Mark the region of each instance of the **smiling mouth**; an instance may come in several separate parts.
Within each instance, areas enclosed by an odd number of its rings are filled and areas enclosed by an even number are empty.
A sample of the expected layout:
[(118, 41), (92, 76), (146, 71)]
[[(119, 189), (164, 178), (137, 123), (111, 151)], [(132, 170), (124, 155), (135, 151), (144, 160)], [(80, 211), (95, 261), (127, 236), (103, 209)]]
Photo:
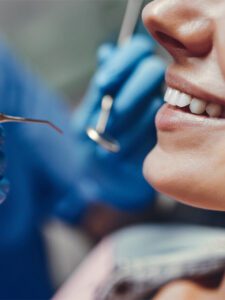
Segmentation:
[(171, 87), (168, 87), (165, 94), (164, 99), (164, 101), (168, 103), (170, 105), (184, 112), (189, 113), (200, 116), (204, 116), (204, 117), (220, 119), (225, 118), (225, 106), (215, 103), (211, 102), (207, 102), (201, 99), (197, 98), (193, 96), (180, 91)]

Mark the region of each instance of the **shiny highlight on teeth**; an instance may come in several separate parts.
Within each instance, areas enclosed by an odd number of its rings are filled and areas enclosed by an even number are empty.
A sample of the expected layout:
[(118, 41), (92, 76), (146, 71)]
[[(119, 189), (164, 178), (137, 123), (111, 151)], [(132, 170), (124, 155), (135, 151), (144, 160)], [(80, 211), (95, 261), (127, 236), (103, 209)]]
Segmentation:
[(165, 102), (166, 102), (173, 106), (177, 106), (181, 108), (188, 107), (188, 105), (191, 112), (191, 113), (199, 115), (204, 114), (206, 113), (209, 117), (216, 118), (222, 117), (221, 116), (223, 111), (223, 107), (221, 105), (213, 103), (210, 103), (203, 100), (192, 97), (189, 95), (185, 93), (183, 93), (177, 90), (170, 87), (168, 87), (165, 94), (164, 98)]

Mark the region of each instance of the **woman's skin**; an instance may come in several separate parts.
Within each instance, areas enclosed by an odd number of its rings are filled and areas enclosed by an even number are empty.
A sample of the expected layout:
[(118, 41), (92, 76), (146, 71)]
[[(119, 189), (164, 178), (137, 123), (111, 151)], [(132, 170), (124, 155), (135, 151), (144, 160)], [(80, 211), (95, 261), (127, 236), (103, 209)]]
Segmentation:
[[(158, 144), (145, 160), (144, 173), (147, 180), (159, 191), (187, 204), (208, 209), (225, 210), (225, 119), (208, 119), (201, 117), (195, 117), (189, 113), (184, 112), (170, 113), (171, 108), (163, 108), (157, 115), (156, 122), (158, 137)], [(225, 106), (225, 0), (155, 0), (147, 5), (143, 12), (143, 19), (147, 29), (172, 56), (175, 61), (169, 66), (166, 77), (167, 85), (196, 97), (211, 102), (216, 102)], [(153, 300), (170, 300), (174, 299), (185, 300), (220, 300), (225, 299), (225, 278), (219, 288), (214, 290), (206, 289), (190, 281), (183, 280), (170, 283), (163, 288)]]
[[(225, 23), (225, 16), (223, 17), (222, 17), (215, 23), (216, 29), (215, 42), (220, 66), (223, 73), (224, 78), (225, 80), (225, 37), (224, 33)], [(224, 2), (224, 6), (223, 10), (225, 13), (225, 0)]]
[(182, 281), (173, 282), (164, 287), (153, 300), (224, 300), (225, 294), (225, 281), (221, 284), (220, 288), (216, 290), (211, 290), (203, 288), (192, 282), (188, 281), (180, 280)]
[[(144, 173), (147, 180), (159, 191), (187, 204), (208, 209), (225, 210), (225, 119), (217, 119), (200, 117), (195, 115), (178, 111), (174, 115), (174, 110), (163, 107), (158, 114), (156, 120), (158, 135), (158, 141), (157, 145), (147, 158), (144, 165)], [(224, 27), (222, 21), (225, 17), (225, 0), (155, 0), (147, 5), (143, 12), (143, 18), (145, 25), (149, 31), (157, 40), (174, 57), (174, 62), (169, 66), (166, 77), (167, 85), (208, 102), (215, 102), (223, 105), (225, 110), (225, 82), (222, 71), (225, 64), (221, 65), (222, 58), (224, 51), (218, 49), (225, 45), (224, 36)]]

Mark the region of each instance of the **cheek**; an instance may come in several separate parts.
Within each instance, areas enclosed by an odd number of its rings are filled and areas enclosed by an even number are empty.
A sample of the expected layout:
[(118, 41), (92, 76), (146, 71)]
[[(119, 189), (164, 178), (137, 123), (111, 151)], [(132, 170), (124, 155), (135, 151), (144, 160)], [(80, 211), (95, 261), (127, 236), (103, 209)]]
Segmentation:
[[(193, 206), (216, 210), (225, 210), (225, 151), (220, 149), (225, 149), (225, 139), (219, 143), (214, 142), (214, 146), (203, 144), (201, 147), (194, 147), (187, 144), (182, 149), (173, 144), (173, 146), (169, 146), (169, 150), (161, 147), (159, 143), (147, 157), (144, 163), (144, 175), (146, 179), (156, 190), (177, 200)], [(201, 151), (203, 147), (205, 151)], [(207, 144), (210, 142), (207, 139)]]

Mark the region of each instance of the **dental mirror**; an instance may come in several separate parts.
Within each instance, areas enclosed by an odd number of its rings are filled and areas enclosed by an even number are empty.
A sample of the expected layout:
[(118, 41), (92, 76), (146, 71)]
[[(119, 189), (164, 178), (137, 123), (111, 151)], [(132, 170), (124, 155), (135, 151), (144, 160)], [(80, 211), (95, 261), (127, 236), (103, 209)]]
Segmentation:
[[(108, 151), (116, 153), (120, 151), (120, 146), (118, 141), (109, 136), (105, 133), (107, 124), (109, 119), (111, 110), (113, 103), (113, 99), (111, 95), (105, 95), (102, 100), (101, 109), (99, 119), (97, 123), (96, 128), (87, 128), (86, 132), (89, 138), (98, 144), (99, 144)], [(128, 0), (126, 10), (122, 24), (117, 44), (122, 45), (127, 39), (131, 37), (133, 33), (139, 16), (140, 10), (142, 6), (143, 0)]]

